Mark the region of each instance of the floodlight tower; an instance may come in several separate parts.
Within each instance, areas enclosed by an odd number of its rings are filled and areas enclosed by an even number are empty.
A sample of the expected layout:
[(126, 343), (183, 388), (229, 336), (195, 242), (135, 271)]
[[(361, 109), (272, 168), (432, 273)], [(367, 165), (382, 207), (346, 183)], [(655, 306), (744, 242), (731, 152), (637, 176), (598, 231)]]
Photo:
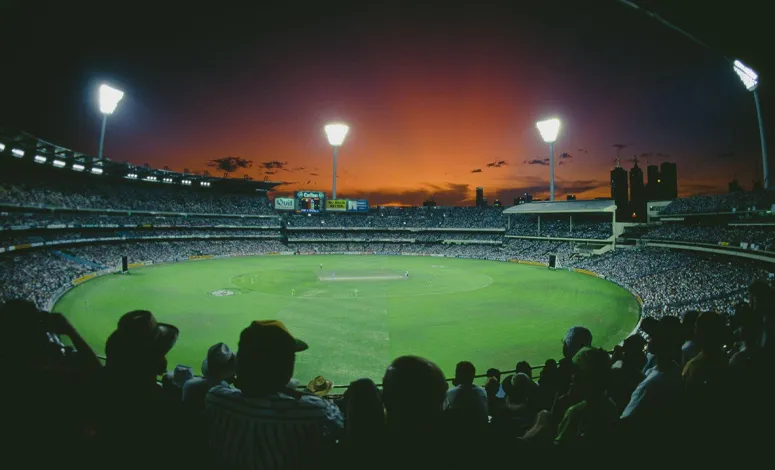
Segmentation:
[(555, 191), (554, 187), (555, 179), (554, 174), (555, 170), (554, 157), (554, 143), (556, 140), (560, 127), (560, 123), (559, 119), (555, 118), (537, 122), (536, 125), (540, 133), (543, 140), (547, 143), (549, 143), (550, 149), (550, 201), (555, 201)]
[(758, 85), (758, 74), (753, 70), (746, 66), (739, 60), (733, 61), (733, 71), (737, 74), (748, 91), (752, 92), (754, 98), (759, 126), (762, 154), (763, 176), (763, 185), (764, 189), (769, 189), (769, 181), (768, 162), (767, 158), (765, 137), (759, 100), (757, 91)]
[(103, 152), (104, 136), (105, 136), (107, 116), (114, 112), (118, 104), (124, 96), (124, 92), (113, 88), (107, 85), (103, 84), (99, 88), (99, 102), (100, 110), (103, 115), (99, 145), (98, 157), (102, 160)]
[(336, 124), (329, 124), (324, 127), (329, 142), (333, 147), (334, 150), (333, 155), (332, 199), (336, 199), (337, 160), (337, 152), (338, 148), (343, 142), (350, 128), (345, 124), (338, 123)]

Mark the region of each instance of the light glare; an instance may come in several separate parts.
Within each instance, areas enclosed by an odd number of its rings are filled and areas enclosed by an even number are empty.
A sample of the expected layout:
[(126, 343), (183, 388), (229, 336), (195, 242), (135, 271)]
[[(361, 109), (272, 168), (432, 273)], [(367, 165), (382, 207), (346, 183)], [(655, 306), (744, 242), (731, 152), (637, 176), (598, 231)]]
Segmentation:
[(102, 168), (94, 167), (92, 168), (91, 169), (91, 173), (98, 175), (99, 175), (103, 174), (103, 170)]
[(83, 165), (79, 164), (73, 164), (72, 167), (73, 170), (76, 171), (82, 171), (86, 168)]
[(107, 85), (100, 85), (99, 91), (100, 111), (104, 114), (112, 114), (123, 97), (124, 93)]
[(5, 144), (0, 143), (0, 152), (4, 152), (6, 147), (5, 148)]
[(52, 165), (58, 168), (62, 168), (67, 164), (63, 161), (59, 160), (54, 160)]
[(537, 122), (536, 125), (543, 139), (547, 143), (552, 143), (556, 141), (560, 127), (560, 120), (555, 118), (551, 119)]
[(330, 145), (335, 146), (341, 146), (349, 130), (349, 126), (342, 124), (330, 124), (325, 126), (325, 131)]
[(748, 91), (753, 91), (757, 88), (758, 84), (758, 74), (738, 60), (735, 60), (734, 63), (733, 68), (735, 72), (739, 77)]
[(12, 153), (15, 157), (20, 158), (24, 156), (25, 154), (25, 152), (23, 150), (14, 148), (13, 150), (12, 148)]
[(38, 163), (44, 163), (47, 161), (46, 157), (38, 155), (37, 154), (34, 158), (34, 161)]

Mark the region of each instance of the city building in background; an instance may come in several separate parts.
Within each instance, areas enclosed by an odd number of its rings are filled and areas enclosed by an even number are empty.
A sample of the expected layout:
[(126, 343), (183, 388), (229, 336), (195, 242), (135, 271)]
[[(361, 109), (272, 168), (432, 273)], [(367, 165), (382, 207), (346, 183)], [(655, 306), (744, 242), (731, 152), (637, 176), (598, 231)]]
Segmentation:
[(637, 159), (636, 159), (633, 167), (630, 171), (630, 221), (646, 221), (646, 192), (644, 184), (644, 177), (642, 169), (638, 165)]
[(627, 171), (620, 166), (619, 160), (616, 161), (616, 167), (610, 172), (611, 182), (611, 199), (613, 199), (617, 207), (616, 212), (616, 219), (621, 222), (630, 220), (629, 216), (628, 189), (628, 178)]
[(656, 165), (647, 165), (647, 172), (646, 195), (647, 201), (661, 200), (662, 196), (661, 179), (659, 167)]
[(661, 188), (662, 193), (658, 199), (672, 200), (678, 197), (677, 168), (675, 163), (667, 162), (662, 162), (660, 169)]
[(483, 187), (480, 186), (476, 188), (476, 201), (475, 205), (478, 207), (481, 207), (486, 204), (483, 194)]

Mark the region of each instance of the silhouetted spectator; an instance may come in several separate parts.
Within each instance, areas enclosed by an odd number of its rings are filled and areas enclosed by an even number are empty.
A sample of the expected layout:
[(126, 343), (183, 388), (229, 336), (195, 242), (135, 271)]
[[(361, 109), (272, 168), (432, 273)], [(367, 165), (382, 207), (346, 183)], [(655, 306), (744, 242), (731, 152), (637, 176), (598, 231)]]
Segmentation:
[(204, 411), (206, 394), (209, 390), (217, 385), (222, 385), (227, 387), (234, 381), (234, 377), (236, 373), (236, 357), (230, 349), (225, 343), (217, 343), (209, 348), (206, 357), (201, 364), (202, 377), (195, 377), (185, 382), (183, 387), (182, 398), (184, 404), (193, 411), (198, 412)]
[(558, 392), (559, 382), (559, 375), (557, 367), (557, 362), (553, 359), (549, 359), (545, 361), (544, 366), (541, 370), (538, 382), (539, 387), (536, 393), (536, 408), (544, 410), (551, 409)]
[[(176, 342), (179, 329), (169, 324), (158, 323), (152, 313), (147, 311), (131, 311), (120, 318), (116, 331), (111, 334), (106, 343), (106, 353), (107, 359), (97, 435), (101, 457), (112, 466), (139, 468), (166, 468), (187, 462), (181, 456), (170, 453), (169, 449), (192, 444), (187, 434), (187, 424), (181, 401), (170, 399), (157, 382), (157, 377), (164, 374), (167, 366), (166, 355)], [(131, 452), (126, 451), (127, 444), (131, 443)]]
[(611, 384), (609, 388), (609, 395), (616, 404), (620, 412), (623, 412), (625, 408), (630, 401), (632, 393), (645, 377), (642, 371), (646, 361), (646, 356), (644, 351), (645, 345), (645, 341), (643, 337), (637, 333), (625, 339), (622, 346), (614, 354), (611, 375)]
[(161, 383), (164, 390), (171, 398), (182, 402), (182, 398), (183, 388), (186, 382), (194, 378), (193, 370), (190, 366), (178, 365), (173, 370), (165, 373), (162, 377)]
[(495, 368), (491, 368), (487, 370), (486, 375), (487, 379), (491, 378), (495, 378), (499, 385), (498, 390), (496, 396), (497, 398), (501, 399), (505, 397), (505, 393), (500, 383), (501, 381), (501, 371)]
[(487, 394), (483, 388), (473, 383), (475, 376), (475, 368), (473, 364), (467, 361), (457, 363), (455, 377), (453, 381), (454, 387), (448, 390), (446, 394), (445, 408), (454, 412), (456, 416), (465, 420), (468, 422), (484, 424), (488, 422)]
[(347, 457), (353, 466), (362, 464), (363, 459), (371, 459), (380, 452), (386, 435), (385, 411), (380, 392), (375, 383), (371, 379), (365, 378), (351, 382), (344, 395), (343, 403), (345, 411), (345, 436), (344, 443)]
[(696, 392), (708, 385), (722, 380), (728, 365), (728, 358), (722, 348), (725, 330), (722, 318), (716, 312), (704, 312), (699, 315), (695, 327), (695, 336), (700, 352), (684, 366), (682, 374), (687, 391), (691, 394)]
[(573, 373), (573, 359), (576, 353), (584, 347), (591, 347), (592, 343), (592, 335), (589, 329), (582, 326), (574, 326), (567, 331), (562, 341), (562, 348), (563, 358), (559, 361), (557, 375), (558, 373), (557, 393), (563, 394), (568, 391), (571, 381)]
[[(638, 384), (622, 414), (622, 418), (630, 418), (639, 422), (651, 429), (660, 424), (666, 427), (670, 420), (680, 409), (683, 387), (681, 379), (681, 365), (680, 367), (682, 334), (663, 319), (663, 326), (652, 333), (648, 345), (649, 352), (654, 355), (656, 364), (642, 382)], [(655, 429), (664, 435), (666, 429)]]
[(533, 425), (538, 409), (533, 405), (538, 386), (525, 372), (520, 372), (505, 378), (504, 383), (504, 389), (507, 393), (502, 413), (492, 420), (499, 434), (517, 437), (521, 436)]
[(586, 347), (577, 353), (573, 360), (576, 367), (573, 377), (572, 387), (581, 399), (579, 403), (568, 408), (559, 426), (555, 442), (562, 445), (599, 444), (608, 438), (619, 417), (617, 408), (606, 392), (610, 376), (610, 358), (605, 350)]
[(532, 378), (532, 369), (530, 365), (527, 361), (522, 361), (518, 362), (515, 368), (515, 373), (523, 373), (529, 377)]
[(344, 425), (341, 413), (335, 405), (315, 395), (299, 393), (286, 387), (293, 375), (296, 353), (308, 349), (307, 344), (293, 337), (282, 322), (274, 320), (252, 322), (240, 335), (237, 363), (236, 389), (221, 384), (211, 389), (206, 398), (206, 415), (210, 430), (210, 443), (218, 468), (253, 469), (308, 468), (313, 465), (327, 464), (334, 441), (341, 433)]
[(682, 347), (682, 355), (681, 364), (684, 365), (699, 353), (699, 348), (694, 338), (694, 331), (697, 319), (701, 313), (697, 311), (686, 311), (682, 317), (682, 323), (686, 336), (685, 341)]
[(388, 434), (387, 448), (394, 450), (386, 455), (385, 468), (424, 468), (438, 467), (455, 462), (448, 454), (450, 435), (443, 422), (443, 407), (448, 386), (441, 369), (431, 361), (417, 356), (403, 356), (394, 360), (387, 369), (383, 381), (383, 396), (386, 412)]

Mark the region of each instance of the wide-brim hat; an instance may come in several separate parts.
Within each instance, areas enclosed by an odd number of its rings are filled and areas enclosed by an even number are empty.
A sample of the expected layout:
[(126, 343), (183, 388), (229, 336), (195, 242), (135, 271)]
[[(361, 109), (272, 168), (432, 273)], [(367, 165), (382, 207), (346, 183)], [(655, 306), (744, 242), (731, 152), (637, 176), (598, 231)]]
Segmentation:
[(313, 393), (318, 396), (324, 396), (328, 394), (332, 390), (333, 386), (333, 382), (326, 379), (322, 376), (318, 376), (309, 382), (307, 386), (307, 390)]
[(143, 345), (151, 348), (153, 351), (163, 355), (170, 351), (178, 339), (179, 332), (178, 328), (172, 325), (158, 322), (154, 316), (150, 311), (136, 310), (127, 313), (121, 317), (118, 323), (117, 330), (120, 334), (138, 345)]
[(202, 374), (205, 378), (216, 380), (223, 380), (236, 375), (236, 356), (225, 343), (220, 342), (210, 347), (206, 357), (203, 361), (201, 366)]
[(264, 320), (262, 321), (253, 321), (249, 327), (242, 331), (240, 338), (239, 348), (249, 350), (273, 352), (274, 353), (294, 353), (303, 351), (308, 349), (308, 345), (303, 341), (294, 337), (283, 323), (277, 320)]
[(178, 387), (182, 388), (185, 383), (186, 382), (194, 377), (194, 373), (192, 368), (188, 366), (181, 365), (177, 365), (173, 371), (169, 371), (165, 374), (165, 378)]

